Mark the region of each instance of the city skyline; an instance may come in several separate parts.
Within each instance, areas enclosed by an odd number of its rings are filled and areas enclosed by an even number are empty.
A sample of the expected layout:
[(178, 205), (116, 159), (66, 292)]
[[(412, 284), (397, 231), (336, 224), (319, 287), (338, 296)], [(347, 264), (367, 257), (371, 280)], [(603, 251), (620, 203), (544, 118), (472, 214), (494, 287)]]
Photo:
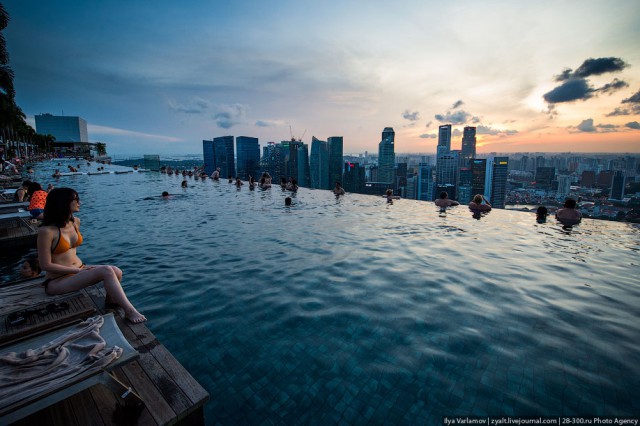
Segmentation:
[(452, 123), (451, 149), (461, 149), (463, 127), (476, 126), (477, 152), (640, 152), (640, 28), (640, 3), (622, 0), (613, 7), (607, 1), (514, 3), (457, 1), (450, 4), (407, 2), (395, 6), (384, 2), (303, 4), (283, 1), (271, 6), (253, 1), (222, 5), (194, 1), (178, 4), (161, 1), (152, 9), (144, 5), (115, 1), (105, 5), (11, 0), (3, 2), (12, 20), (4, 32), (15, 76), (16, 100), (33, 126), (37, 113), (78, 116), (87, 121), (90, 141), (106, 143), (111, 155), (200, 153), (203, 140), (227, 135), (257, 137), (261, 145), (299, 137), (310, 146), (312, 136), (325, 141), (334, 136), (343, 136), (344, 153), (377, 152), (381, 128), (392, 127), (395, 131), (395, 154), (415, 152), (436, 153), (438, 126)]

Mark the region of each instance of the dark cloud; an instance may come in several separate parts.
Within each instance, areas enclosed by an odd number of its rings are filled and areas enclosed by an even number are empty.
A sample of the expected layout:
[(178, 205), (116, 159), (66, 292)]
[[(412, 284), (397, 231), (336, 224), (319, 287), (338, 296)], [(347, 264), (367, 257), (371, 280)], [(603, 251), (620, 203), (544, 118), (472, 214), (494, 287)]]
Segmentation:
[(631, 129), (640, 130), (640, 123), (636, 121), (627, 123), (626, 124), (625, 126), (631, 128)]
[(629, 86), (626, 82), (616, 78), (610, 83), (606, 84), (603, 86), (597, 89), (598, 92), (607, 93), (611, 94), (618, 90), (625, 88)]
[(589, 84), (587, 80), (583, 78), (573, 78), (575, 79), (568, 80), (563, 83), (549, 92), (544, 94), (543, 97), (545, 101), (551, 104), (574, 101), (577, 100), (584, 100), (593, 96), (594, 89)]
[(437, 138), (437, 135), (435, 134), (424, 134), (420, 135), (420, 138), (424, 138), (433, 139)]
[(460, 124), (464, 124), (471, 118), (471, 114), (463, 110), (453, 112), (448, 110), (446, 114), (437, 114), (433, 117), (437, 120), (443, 123)]
[(573, 72), (570, 68), (566, 68), (563, 72), (554, 79), (557, 81), (563, 81), (578, 78), (585, 78), (594, 75), (599, 75), (611, 72), (619, 72), (628, 66), (621, 58), (610, 57), (606, 58), (590, 58), (586, 60)]
[(593, 119), (587, 119), (583, 120), (578, 126), (575, 127), (581, 132), (596, 132), (597, 130), (593, 123)]
[(622, 103), (629, 103), (640, 104), (640, 90), (638, 90), (635, 94), (628, 98), (623, 100)]
[(236, 125), (241, 123), (244, 119), (246, 112), (246, 106), (239, 104), (234, 104), (232, 105), (224, 105), (219, 107), (219, 112), (215, 113), (213, 116), (217, 126), (224, 129), (228, 129)]
[(270, 123), (260, 120), (259, 120), (255, 122), (255, 126), (260, 127), (270, 127), (271, 125)]
[(402, 117), (410, 121), (415, 121), (419, 120), (419, 115), (421, 114), (417, 111), (411, 112), (409, 110), (405, 110), (402, 115)]
[(429, 121), (426, 125), (425, 127), (429, 128), (431, 126), (432, 122), (433, 121)]
[(465, 103), (461, 100), (456, 101), (452, 106), (451, 109), (455, 109), (463, 105)]
[(621, 116), (630, 115), (633, 113), (628, 109), (624, 109), (617, 107), (619, 108), (615, 108), (615, 110), (610, 113), (606, 115), (607, 117), (616, 116)]

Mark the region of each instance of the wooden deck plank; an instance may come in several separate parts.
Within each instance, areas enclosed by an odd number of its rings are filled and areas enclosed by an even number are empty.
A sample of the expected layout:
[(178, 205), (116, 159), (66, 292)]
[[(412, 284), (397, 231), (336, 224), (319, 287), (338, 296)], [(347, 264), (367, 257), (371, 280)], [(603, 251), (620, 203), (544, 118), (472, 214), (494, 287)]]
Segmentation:
[[(27, 425), (33, 424), (44, 425), (51, 424), (108, 426), (118, 424), (156, 425), (187, 424), (204, 424), (203, 405), (208, 399), (208, 394), (158, 340), (144, 324), (132, 324), (121, 317), (122, 311), (118, 310), (116, 317), (118, 325), (126, 338), (141, 354), (138, 359), (114, 370), (116, 377), (127, 385), (131, 386), (144, 402), (143, 407), (137, 408), (125, 407), (121, 400), (109, 389), (101, 385), (97, 385), (76, 395), (28, 417), (17, 423)], [(99, 313), (105, 313), (104, 304), (104, 288), (99, 285), (80, 291)], [(14, 293), (19, 294), (26, 289), (30, 293), (40, 284), (37, 282), (14, 286)], [(40, 287), (39, 297), (46, 296)], [(4, 288), (0, 288), (1, 295)]]

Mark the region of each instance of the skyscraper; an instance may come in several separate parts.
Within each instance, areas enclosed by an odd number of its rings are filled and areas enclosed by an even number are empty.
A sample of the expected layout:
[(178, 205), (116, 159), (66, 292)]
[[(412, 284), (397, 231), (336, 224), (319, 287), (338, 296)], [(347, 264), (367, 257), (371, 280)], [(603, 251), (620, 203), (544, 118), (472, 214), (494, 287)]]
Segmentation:
[(306, 187), (310, 187), (310, 179), (309, 156), (309, 152), (308, 145), (303, 143), (298, 150), (298, 173), (296, 178), (299, 186)]
[(437, 151), (437, 156), (443, 155), (449, 153), (451, 149), (451, 141), (452, 125), (448, 124), (439, 126), (438, 140)]
[(469, 167), (470, 161), (476, 157), (476, 127), (466, 126), (468, 127), (464, 127), (463, 134), (461, 152), (461, 156), (464, 162), (463, 167)]
[(328, 160), (329, 182), (330, 188), (333, 188), (336, 182), (342, 183), (343, 155), (343, 137), (340, 136), (328, 137), (329, 156)]
[(344, 166), (343, 181), (343, 185), (346, 192), (362, 193), (365, 183), (365, 169), (357, 163), (344, 162)]
[(433, 201), (433, 174), (431, 165), (427, 163), (420, 163), (418, 167), (418, 186), (416, 195), (418, 200), (429, 201)]
[(394, 180), (395, 153), (394, 149), (395, 135), (393, 128), (387, 126), (382, 133), (382, 139), (379, 144), (378, 157), (378, 176), (377, 178), (378, 182), (393, 184)]
[(471, 161), (472, 183), (472, 194), (485, 194), (486, 174), (486, 167), (487, 159), (475, 159)]
[(311, 188), (320, 189), (330, 189), (329, 182), (329, 173), (328, 160), (329, 156), (328, 143), (320, 140), (315, 137), (312, 137), (312, 141), (310, 159), (310, 168)]
[(236, 172), (235, 169), (234, 146), (234, 136), (223, 136), (221, 137), (217, 137), (213, 139), (213, 170), (219, 167), (220, 169), (220, 177), (225, 178), (230, 176), (234, 177)]
[(258, 173), (260, 160), (260, 149), (257, 137), (238, 136), (236, 139), (237, 159), (237, 176), (244, 180), (248, 180), (250, 176), (257, 180), (259, 179)]
[[(458, 151), (449, 151), (448, 153), (444, 153), (444, 148), (437, 159), (436, 172), (436, 187), (453, 187), (454, 191), (447, 190), (451, 198), (455, 198), (455, 189), (457, 186), (457, 182), (459, 167)], [(435, 197), (439, 196), (437, 190), (433, 195)]]
[(509, 157), (495, 157), (493, 163), (491, 201), (492, 206), (496, 208), (504, 208), (507, 188)]
[(610, 193), (610, 199), (619, 200), (624, 200), (625, 178), (625, 173), (622, 171), (616, 171), (613, 176), (611, 188)]
[(274, 183), (279, 182), (280, 178), (285, 176), (285, 170), (284, 161), (285, 153), (283, 153), (283, 148), (281, 144), (277, 144), (274, 142), (268, 142), (266, 146), (263, 147), (263, 155), (260, 164), (263, 172), (268, 172), (272, 178)]

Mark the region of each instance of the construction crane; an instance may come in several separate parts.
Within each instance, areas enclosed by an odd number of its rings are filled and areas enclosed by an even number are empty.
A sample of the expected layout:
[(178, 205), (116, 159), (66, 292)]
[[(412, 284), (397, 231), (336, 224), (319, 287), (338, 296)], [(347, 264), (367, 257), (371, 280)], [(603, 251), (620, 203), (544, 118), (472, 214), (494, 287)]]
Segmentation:
[(304, 131), (301, 137), (296, 139), (293, 135), (292, 129), (290, 124), (289, 126), (290, 128), (290, 132), (291, 140), (292, 142), (299, 141), (297, 142), (302, 142), (302, 139), (305, 135), (307, 130)]

